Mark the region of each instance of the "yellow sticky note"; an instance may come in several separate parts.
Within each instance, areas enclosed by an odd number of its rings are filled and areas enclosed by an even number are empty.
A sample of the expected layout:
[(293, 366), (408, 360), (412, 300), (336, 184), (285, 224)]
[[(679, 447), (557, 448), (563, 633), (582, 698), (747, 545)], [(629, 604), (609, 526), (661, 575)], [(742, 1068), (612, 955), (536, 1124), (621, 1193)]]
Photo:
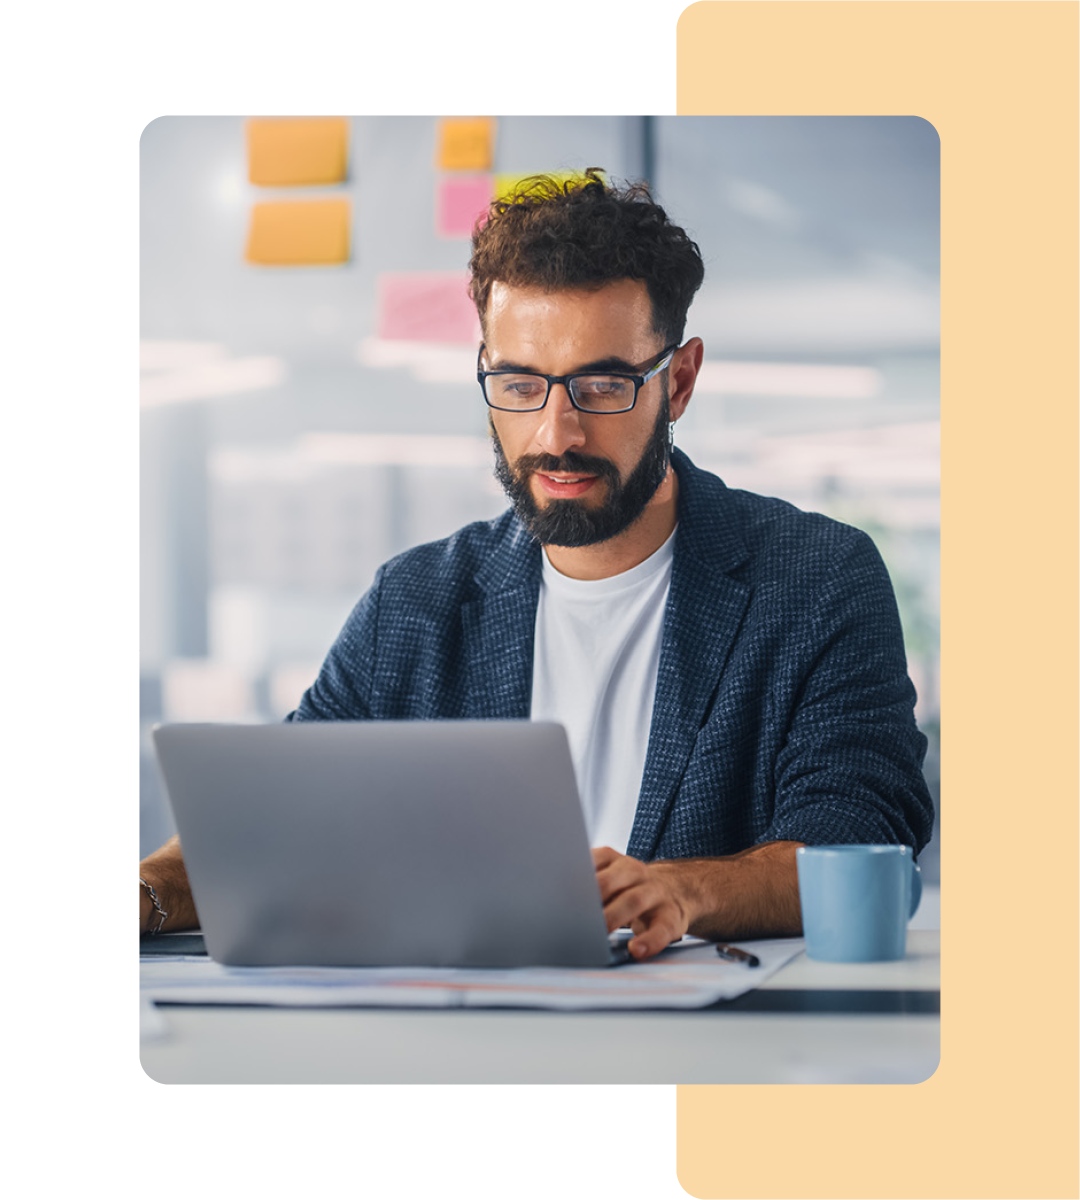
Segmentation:
[(350, 250), (350, 202), (343, 199), (285, 201), (256, 203), (252, 209), (245, 257), (248, 262), (263, 265), (317, 265), (338, 264), (348, 262)]
[(561, 170), (559, 171), (540, 171), (534, 172), (529, 175), (511, 174), (495, 174), (494, 179), (494, 193), (496, 201), (505, 199), (518, 189), (521, 184), (536, 175), (542, 175), (556, 179), (561, 184), (584, 178), (584, 171)]
[(301, 186), (339, 183), (346, 179), (348, 148), (348, 121), (344, 118), (260, 118), (247, 121), (247, 138), (249, 179), (251, 183), (262, 186)]
[(446, 118), (439, 121), (436, 158), (437, 168), (444, 170), (481, 171), (490, 170), (492, 163), (495, 122), (492, 117), (476, 118)]

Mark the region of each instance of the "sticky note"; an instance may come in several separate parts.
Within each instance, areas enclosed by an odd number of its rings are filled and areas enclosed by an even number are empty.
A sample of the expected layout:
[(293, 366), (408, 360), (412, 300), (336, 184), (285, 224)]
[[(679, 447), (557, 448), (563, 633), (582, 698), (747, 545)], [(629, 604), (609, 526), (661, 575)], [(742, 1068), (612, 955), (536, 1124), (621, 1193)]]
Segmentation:
[(383, 339), (476, 344), (480, 341), (479, 323), (475, 307), (468, 295), (468, 275), (464, 272), (417, 272), (381, 275), (378, 280), (378, 336)]
[(501, 173), (494, 176), (494, 199), (502, 199), (507, 197), (513, 192), (526, 180), (536, 175), (542, 175), (554, 178), (561, 184), (584, 178), (584, 172), (579, 170), (560, 170), (558, 171), (537, 171), (528, 175), (516, 174), (505, 174)]
[(438, 234), (443, 237), (470, 236), (476, 219), (486, 213), (493, 197), (493, 178), (489, 175), (475, 176), (444, 176), (437, 181), (436, 208), (436, 226)]
[(324, 265), (348, 262), (350, 251), (350, 201), (343, 199), (322, 199), (318, 200), (261, 202), (252, 207), (245, 257), (249, 263), (264, 265)]
[(348, 139), (348, 121), (344, 118), (261, 118), (249, 120), (246, 126), (249, 179), (252, 184), (263, 186), (303, 186), (339, 183), (345, 180), (347, 171)]
[(442, 170), (471, 171), (487, 171), (491, 169), (492, 161), (495, 121), (491, 117), (477, 118), (444, 118), (439, 121), (437, 135), (436, 166)]

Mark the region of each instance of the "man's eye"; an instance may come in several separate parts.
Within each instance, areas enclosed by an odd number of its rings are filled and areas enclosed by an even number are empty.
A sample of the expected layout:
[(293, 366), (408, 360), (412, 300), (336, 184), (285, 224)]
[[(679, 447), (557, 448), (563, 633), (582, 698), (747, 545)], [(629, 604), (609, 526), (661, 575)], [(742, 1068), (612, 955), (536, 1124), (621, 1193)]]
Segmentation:
[(501, 395), (507, 398), (516, 399), (531, 399), (543, 395), (546, 388), (546, 381), (533, 377), (508, 377), (498, 377), (498, 388)]
[(630, 386), (627, 380), (616, 377), (589, 376), (579, 378), (577, 382), (579, 395), (588, 398), (617, 398), (622, 396), (628, 391)]
[(525, 380), (523, 381), (515, 381), (510, 386), (510, 390), (517, 395), (525, 397), (530, 397), (539, 394), (543, 389), (544, 385), (539, 380)]

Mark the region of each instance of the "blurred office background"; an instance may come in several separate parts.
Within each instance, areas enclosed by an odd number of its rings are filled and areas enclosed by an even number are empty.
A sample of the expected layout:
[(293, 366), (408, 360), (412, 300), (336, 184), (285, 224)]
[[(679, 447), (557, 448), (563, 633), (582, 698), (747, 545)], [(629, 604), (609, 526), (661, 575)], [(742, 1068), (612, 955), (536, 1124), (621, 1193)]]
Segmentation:
[[(150, 752), (148, 730), (156, 720), (276, 721), (294, 707), (354, 603), (387, 556), (503, 510), (505, 501), (491, 474), (484, 405), (475, 381), (476, 331), (459, 304), (469, 253), (468, 206), (515, 175), (599, 166), (616, 178), (648, 178), (660, 202), (698, 241), (708, 269), (686, 331), (705, 339), (706, 364), (676, 440), (696, 461), (728, 482), (860, 525), (875, 537), (897, 589), (921, 725), (930, 740), (926, 777), (939, 800), (939, 152), (936, 131), (919, 118), (511, 117), (455, 124), (424, 117), (353, 117), (340, 126), (347, 163), (339, 181), (294, 186), (255, 164), (251, 124), (241, 117), (165, 118), (150, 123), (141, 140), (141, 855), (174, 831)], [(275, 265), (271, 204), (334, 201), (332, 219), (311, 244), (347, 261), (328, 265)], [(940, 835), (921, 860), (930, 882), (939, 879)]]

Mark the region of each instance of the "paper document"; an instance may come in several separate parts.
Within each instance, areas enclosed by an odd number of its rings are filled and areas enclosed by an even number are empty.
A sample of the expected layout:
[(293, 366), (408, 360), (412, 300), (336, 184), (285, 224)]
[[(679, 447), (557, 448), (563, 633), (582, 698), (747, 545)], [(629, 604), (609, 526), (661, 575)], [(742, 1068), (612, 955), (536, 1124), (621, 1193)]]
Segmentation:
[(651, 961), (606, 969), (534, 968), (511, 969), (270, 967), (226, 967), (204, 957), (147, 957), (141, 961), (142, 994), (157, 1002), (188, 1004), (227, 1004), (314, 1007), (513, 1007), (570, 1010), (605, 1009), (691, 1009), (739, 996), (766, 981), (804, 948), (802, 938), (739, 943), (762, 960), (757, 969), (719, 959), (711, 943), (697, 942), (672, 947)]

